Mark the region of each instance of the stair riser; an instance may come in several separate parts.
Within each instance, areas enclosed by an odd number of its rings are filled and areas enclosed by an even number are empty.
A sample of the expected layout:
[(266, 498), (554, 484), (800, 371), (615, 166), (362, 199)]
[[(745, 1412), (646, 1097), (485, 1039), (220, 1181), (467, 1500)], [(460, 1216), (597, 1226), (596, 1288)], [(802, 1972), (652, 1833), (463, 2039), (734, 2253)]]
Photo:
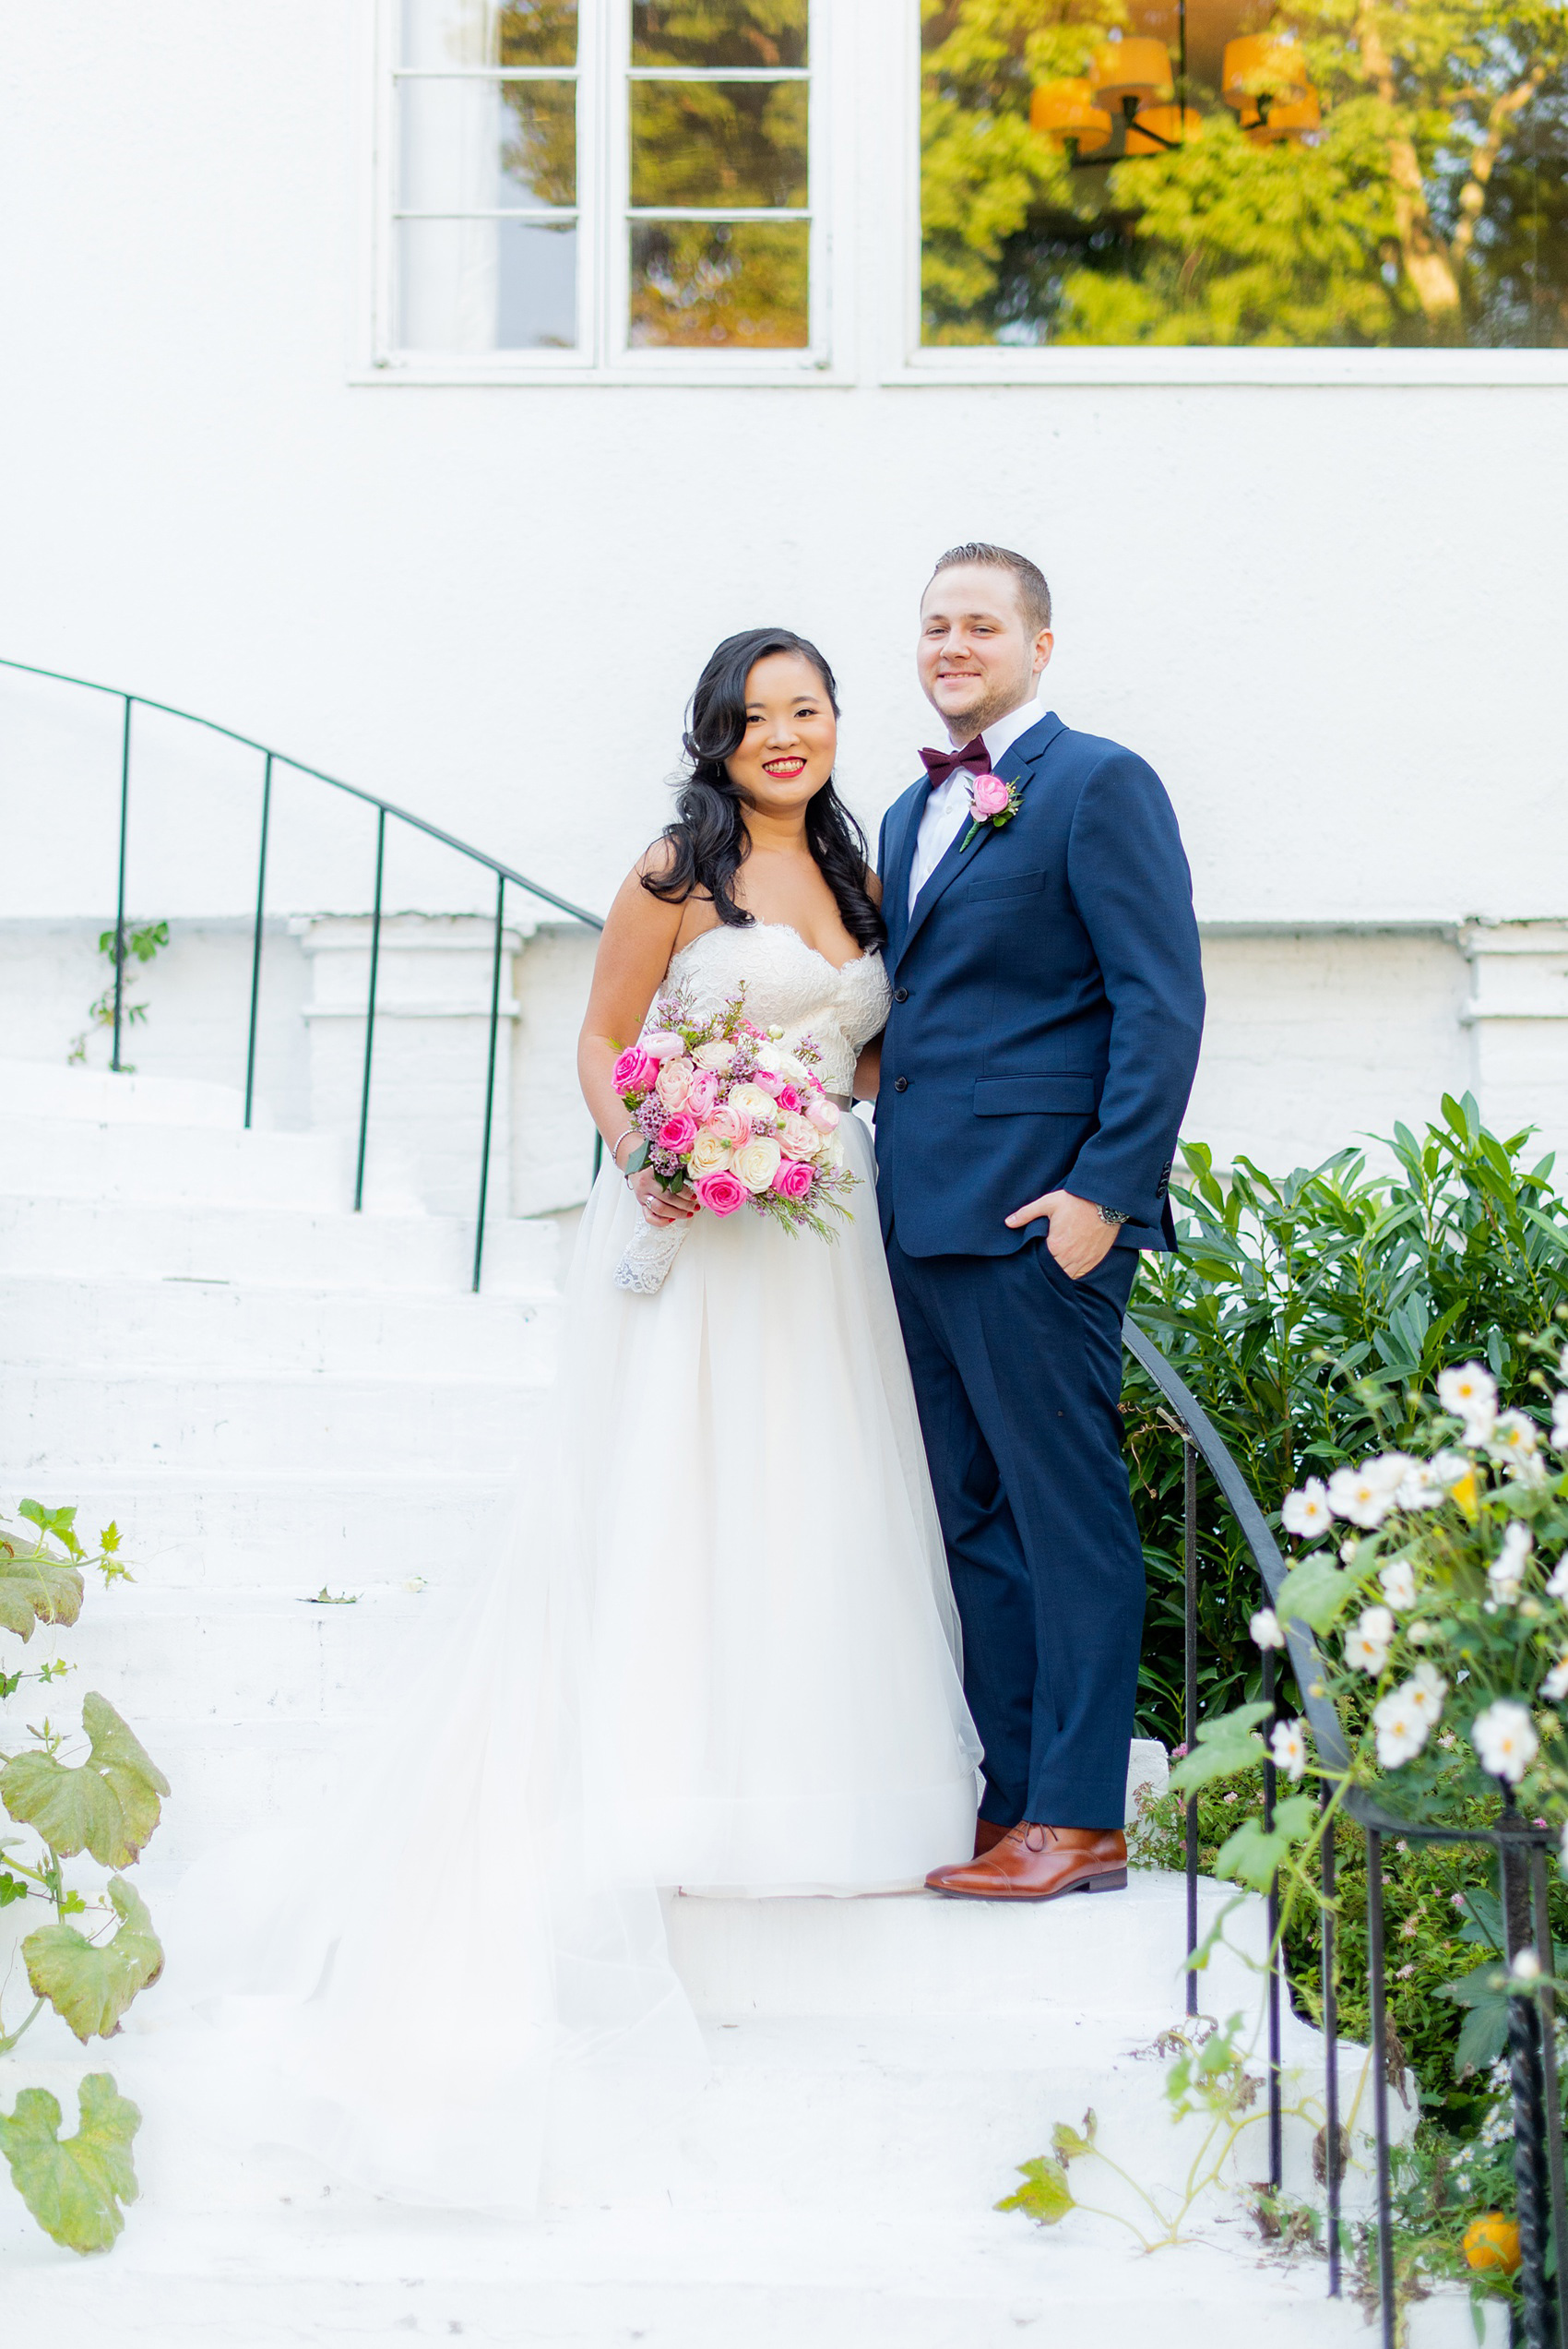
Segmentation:
[(114, 1517), (123, 1532), (125, 1556), (142, 1590), (261, 1588), (294, 1593), (401, 1580), (412, 1573), (466, 1576), (473, 1565), (490, 1555), (502, 1533), (513, 1482), (530, 1472), (535, 1427), (519, 1430), (518, 1461), (506, 1473), (413, 1479), (393, 1475), (369, 1482), (325, 1473), (318, 1480), (206, 1479), (146, 1472), (21, 1470), (0, 1464), (0, 1496), (8, 1507), (28, 1496), (54, 1506), (77, 1503), (84, 1540)]
[(517, 1382), (411, 1384), (350, 1380), (188, 1379), (167, 1376), (113, 1379), (9, 1370), (0, 1374), (0, 1417), (9, 1455), (7, 1482), (47, 1479), (62, 1490), (84, 1469), (155, 1466), (161, 1458), (184, 1469), (259, 1470), (283, 1462), (301, 1473), (397, 1472), (413, 1462), (437, 1469), (459, 1461), (469, 1472), (500, 1475), (522, 1464), (528, 1424), (546, 1404), (544, 1385)]
[(550, 1373), (554, 1317), (536, 1304), (482, 1296), (416, 1297), (240, 1287), (174, 1281), (87, 1282), (0, 1275), (0, 1318), (9, 1364), (40, 1367), (90, 1363), (105, 1370), (208, 1368), (231, 1377), (249, 1372), (321, 1376), (537, 1377)]
[(66, 1198), (337, 1210), (351, 1206), (352, 1159), (347, 1139), (314, 1134), (231, 1133), (209, 1127), (171, 1127), (29, 1118), (7, 1119), (7, 1145), (0, 1177), (5, 1191)]
[[(472, 1222), (419, 1215), (299, 1213), (262, 1207), (249, 1210), (209, 1205), (114, 1205), (85, 1200), (0, 1196), (0, 1265), (27, 1274), (52, 1273), (80, 1281), (172, 1277), (399, 1294), (429, 1290), (461, 1295), (471, 1282), (474, 1234)], [(557, 1234), (552, 1223), (492, 1219), (485, 1239), (482, 1286), (488, 1295), (536, 1294), (551, 1286), (556, 1272)]]

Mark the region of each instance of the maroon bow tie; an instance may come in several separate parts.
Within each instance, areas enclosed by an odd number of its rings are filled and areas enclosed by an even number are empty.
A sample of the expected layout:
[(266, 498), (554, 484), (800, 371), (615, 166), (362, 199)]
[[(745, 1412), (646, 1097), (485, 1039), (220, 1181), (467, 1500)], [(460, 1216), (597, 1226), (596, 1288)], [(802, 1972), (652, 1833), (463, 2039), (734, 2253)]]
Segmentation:
[(944, 752), (923, 747), (920, 754), (926, 769), (930, 787), (934, 789), (946, 782), (955, 771), (963, 768), (976, 775), (991, 771), (991, 760), (981, 736), (978, 735), (959, 750)]

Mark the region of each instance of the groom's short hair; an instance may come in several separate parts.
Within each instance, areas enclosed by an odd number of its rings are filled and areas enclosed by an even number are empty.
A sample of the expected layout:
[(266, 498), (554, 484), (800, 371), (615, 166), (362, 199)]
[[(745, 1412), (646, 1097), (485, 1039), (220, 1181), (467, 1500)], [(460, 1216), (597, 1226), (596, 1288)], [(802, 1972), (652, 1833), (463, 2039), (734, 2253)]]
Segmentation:
[(1005, 570), (1013, 576), (1024, 617), (1032, 633), (1049, 629), (1051, 625), (1051, 599), (1047, 580), (1038, 566), (1025, 555), (991, 543), (967, 543), (943, 553), (935, 566), (933, 578), (948, 568), (961, 566), (992, 567)]

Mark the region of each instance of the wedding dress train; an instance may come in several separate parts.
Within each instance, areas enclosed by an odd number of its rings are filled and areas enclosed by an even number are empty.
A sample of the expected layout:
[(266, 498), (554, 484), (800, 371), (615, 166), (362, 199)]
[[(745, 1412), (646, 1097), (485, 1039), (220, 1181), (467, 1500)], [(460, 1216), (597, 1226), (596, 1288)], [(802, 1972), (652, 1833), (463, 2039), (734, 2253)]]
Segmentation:
[[(550, 1479), (519, 1494), (507, 1540), (481, 1591), (390, 1680), (388, 1726), (358, 1741), (366, 1764), (332, 1817), (302, 1818), (190, 1870), (168, 1926), (166, 1982), (129, 2019), (154, 2042), (135, 2067), (145, 2101), (189, 2079), (192, 2113), (222, 2114), (231, 2138), (304, 2146), (339, 2174), (408, 2201), (518, 2211), (555, 2178), (579, 2179), (704, 2077), (701, 2034), (669, 1961), (657, 1887), (844, 1893), (912, 1887), (972, 1834), (978, 1745), (962, 1695), (958, 1630), (876, 1218), (870, 1134), (850, 1115), (838, 1129), (856, 1180), (849, 1218), (831, 1245), (754, 1216), (698, 1216), (658, 1294), (628, 1296), (612, 1277), (640, 1209), (607, 1163), (587, 1210), (568, 1282)], [(751, 1017), (818, 1043), (826, 1088), (847, 1093), (858, 1047), (884, 1023), (887, 982), (875, 955), (837, 969), (779, 924), (707, 932), (673, 960), (667, 981), (703, 1013), (744, 986)]]

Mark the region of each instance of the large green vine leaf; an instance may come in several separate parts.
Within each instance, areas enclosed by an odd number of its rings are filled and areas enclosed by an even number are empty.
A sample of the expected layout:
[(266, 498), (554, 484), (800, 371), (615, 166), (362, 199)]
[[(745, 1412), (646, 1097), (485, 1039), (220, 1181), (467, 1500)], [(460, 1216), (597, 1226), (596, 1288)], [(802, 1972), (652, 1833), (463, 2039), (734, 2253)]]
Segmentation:
[(85, 1850), (102, 1866), (122, 1869), (136, 1860), (160, 1821), (160, 1796), (170, 1793), (169, 1783), (120, 1716), (101, 1697), (89, 1692), (83, 1703), (82, 1726), (89, 1741), (89, 1759), (77, 1766), (64, 1765), (52, 1754), (34, 1750), (13, 1757), (0, 1771), (0, 1801), (17, 1823), (30, 1826), (60, 1856), (71, 1857)]
[(1052, 2225), (1059, 2223), (1075, 2205), (1063, 2164), (1051, 2157), (1039, 2157), (1018, 2165), (1024, 2183), (1015, 2193), (995, 2204), (997, 2212), (1017, 2211), (1041, 2225)]
[(33, 1994), (49, 2001), (83, 2044), (92, 2035), (107, 2038), (118, 2033), (123, 2014), (141, 1990), (159, 1979), (165, 1957), (140, 1894), (123, 1877), (114, 1877), (109, 1887), (109, 1899), (121, 1923), (109, 1942), (96, 1945), (73, 1926), (60, 1921), (33, 1931), (21, 1945)]
[(52, 2093), (36, 2088), (21, 2091), (10, 2117), (0, 2116), (0, 2147), (9, 2164), (13, 2180), (36, 2222), (56, 2243), (83, 2254), (110, 2248), (124, 2228), (122, 2204), (136, 2200), (138, 2190), (130, 2148), (142, 2116), (135, 2105), (119, 2094), (112, 2075), (93, 2074), (83, 2079), (79, 2093), (80, 2121), (75, 2137), (60, 2140), (61, 2107)]
[(71, 1625), (77, 1621), (84, 1595), (83, 1576), (77, 1568), (46, 1549), (41, 1542), (30, 1549), (21, 1549), (8, 1537), (0, 1533), (0, 1627), (27, 1641), (38, 1622)]

